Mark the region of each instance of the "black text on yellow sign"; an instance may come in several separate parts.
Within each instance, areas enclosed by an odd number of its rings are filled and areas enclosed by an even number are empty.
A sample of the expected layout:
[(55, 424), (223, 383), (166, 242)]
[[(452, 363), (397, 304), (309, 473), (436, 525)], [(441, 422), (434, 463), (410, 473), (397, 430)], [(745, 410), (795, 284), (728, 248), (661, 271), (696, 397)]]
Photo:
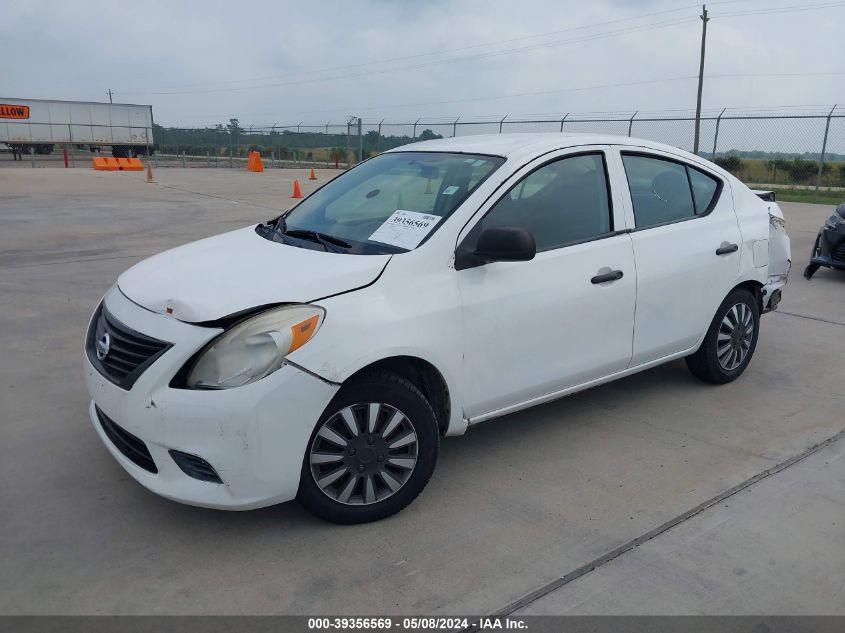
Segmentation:
[(11, 119), (29, 119), (29, 106), (20, 105), (0, 104), (0, 118)]

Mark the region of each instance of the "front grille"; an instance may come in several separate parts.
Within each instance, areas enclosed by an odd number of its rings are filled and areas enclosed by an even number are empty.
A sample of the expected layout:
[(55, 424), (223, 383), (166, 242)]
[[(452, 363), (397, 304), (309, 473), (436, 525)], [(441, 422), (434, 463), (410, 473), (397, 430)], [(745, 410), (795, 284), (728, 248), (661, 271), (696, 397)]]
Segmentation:
[[(93, 318), (89, 330), (86, 343), (86, 352), (91, 363), (111, 382), (124, 389), (129, 390), (140, 375), (173, 344), (141, 334), (118, 321), (101, 304)], [(98, 355), (98, 344), (106, 340), (108, 341), (107, 351), (101, 359)]]
[(195, 479), (215, 483), (223, 483), (215, 470), (209, 463), (198, 456), (171, 449), (169, 453), (175, 462), (185, 474)]
[(835, 249), (832, 254), (833, 258), (838, 260), (845, 261), (845, 240), (842, 240), (838, 246)]
[(146, 445), (143, 441), (122, 428), (102, 412), (99, 408), (95, 407), (98, 419), (106, 435), (115, 447), (128, 459), (143, 469), (154, 474), (158, 473), (157, 467)]

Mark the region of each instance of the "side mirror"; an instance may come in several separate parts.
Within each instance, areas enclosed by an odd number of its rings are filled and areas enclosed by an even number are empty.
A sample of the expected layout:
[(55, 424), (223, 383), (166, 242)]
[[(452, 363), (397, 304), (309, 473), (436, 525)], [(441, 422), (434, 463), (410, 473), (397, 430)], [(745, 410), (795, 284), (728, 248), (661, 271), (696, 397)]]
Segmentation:
[(527, 230), (517, 227), (494, 227), (483, 230), (479, 237), (474, 254), (478, 258), (484, 262), (507, 261), (527, 261), (533, 259), (536, 253), (536, 245), (534, 237)]

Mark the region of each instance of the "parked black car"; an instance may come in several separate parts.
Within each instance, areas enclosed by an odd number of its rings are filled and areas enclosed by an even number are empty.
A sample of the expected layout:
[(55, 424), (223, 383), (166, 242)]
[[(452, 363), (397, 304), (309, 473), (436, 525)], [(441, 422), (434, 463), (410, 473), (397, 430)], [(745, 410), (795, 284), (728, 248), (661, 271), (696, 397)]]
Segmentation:
[(804, 271), (804, 277), (810, 279), (821, 266), (845, 271), (845, 203), (838, 205), (819, 232), (813, 247), (810, 262)]

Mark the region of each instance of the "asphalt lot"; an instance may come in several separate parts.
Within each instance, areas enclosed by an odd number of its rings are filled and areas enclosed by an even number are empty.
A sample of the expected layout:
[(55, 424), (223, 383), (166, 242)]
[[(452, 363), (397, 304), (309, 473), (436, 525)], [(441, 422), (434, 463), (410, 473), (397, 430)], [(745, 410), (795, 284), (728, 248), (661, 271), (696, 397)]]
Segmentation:
[[(459, 614), (516, 610), (520, 613), (632, 613), (845, 614), (845, 451), (842, 380), (845, 375), (845, 274), (821, 269), (810, 283), (800, 276), (817, 229), (831, 212), (828, 206), (783, 203), (795, 263), (780, 311), (765, 316), (754, 361), (740, 380), (720, 388), (701, 384), (678, 361), (550, 404), (481, 425), (462, 437), (444, 440), (434, 478), (419, 499), (401, 514), (376, 524), (342, 527), (319, 522), (294, 503), (245, 513), (230, 513), (187, 507), (158, 498), (135, 483), (109, 455), (90, 426), (81, 366), (84, 330), (93, 307), (120, 272), (141, 259), (169, 247), (265, 219), (288, 207), (293, 176), (311, 191), (305, 170), (275, 170), (253, 175), (243, 170), (159, 169), (156, 184), (146, 184), (144, 174), (52, 169), (0, 169), (0, 420), (0, 614)], [(723, 493), (770, 469), (778, 470), (726, 498)], [(604, 562), (594, 571), (570, 575), (596, 560)], [(837, 436), (799, 461), (787, 460)], [(659, 526), (667, 528), (641, 544), (637, 541)], [(320, 170), (321, 180), (336, 172)]]

